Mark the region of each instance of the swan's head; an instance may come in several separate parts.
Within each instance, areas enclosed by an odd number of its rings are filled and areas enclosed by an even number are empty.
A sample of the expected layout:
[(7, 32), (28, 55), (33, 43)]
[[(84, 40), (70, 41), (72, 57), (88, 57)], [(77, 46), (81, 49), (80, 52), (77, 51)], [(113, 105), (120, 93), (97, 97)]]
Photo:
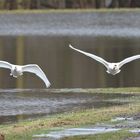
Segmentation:
[(17, 73), (18, 70), (16, 66), (14, 67), (14, 71), (16, 71)]
[(110, 69), (115, 70), (119, 70), (119, 66), (118, 63), (110, 63), (109, 66)]
[(114, 75), (115, 75), (121, 71), (119, 68), (119, 67), (118, 63), (110, 63), (107, 70), (107, 73)]
[(14, 66), (11, 70), (10, 76), (11, 75), (16, 78), (21, 75), (23, 74), (22, 71), (22, 69), (20, 67), (16, 66)]
[(114, 64), (113, 67), (114, 70), (118, 70), (119, 68), (117, 64)]

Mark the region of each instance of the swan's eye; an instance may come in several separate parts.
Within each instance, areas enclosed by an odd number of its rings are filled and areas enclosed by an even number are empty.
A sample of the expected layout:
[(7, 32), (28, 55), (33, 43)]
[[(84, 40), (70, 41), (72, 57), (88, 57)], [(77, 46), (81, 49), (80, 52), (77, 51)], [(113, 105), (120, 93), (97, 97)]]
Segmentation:
[(114, 65), (114, 69), (118, 68), (117, 67), (117, 65)]

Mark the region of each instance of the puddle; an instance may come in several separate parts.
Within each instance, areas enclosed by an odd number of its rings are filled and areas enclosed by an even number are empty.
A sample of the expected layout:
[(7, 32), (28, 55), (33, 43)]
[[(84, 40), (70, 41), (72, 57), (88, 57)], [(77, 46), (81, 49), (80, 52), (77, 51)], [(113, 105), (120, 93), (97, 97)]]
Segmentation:
[[(132, 117), (117, 117), (112, 119), (111, 118), (110, 122), (104, 123), (98, 123), (94, 126), (82, 128), (71, 128), (62, 130), (56, 130), (52, 131), (47, 134), (41, 134), (33, 135), (33, 140), (54, 140), (61, 139), (65, 137), (79, 136), (84, 135), (89, 135), (100, 134), (104, 133), (117, 131), (120, 130), (126, 130), (127, 128), (128, 132), (139, 134), (140, 134), (140, 119), (136, 120)], [(112, 124), (112, 122), (115, 122), (115, 124)]]
[(76, 128), (66, 129), (64, 130), (51, 132), (47, 134), (35, 135), (33, 136), (33, 140), (45, 140), (44, 138), (46, 138), (46, 140), (47, 140), (52, 139), (50, 140), (60, 139), (64, 137), (67, 137), (81, 135), (90, 135), (103, 133), (112, 132), (120, 130), (120, 128), (113, 128), (99, 127), (95, 127), (93, 128)]
[(140, 128), (140, 119), (136, 119), (135, 116), (133, 117), (118, 117), (111, 119), (111, 123), (114, 123), (114, 127), (121, 128), (129, 128), (127, 129), (132, 128), (130, 129), (135, 128), (133, 129), (137, 128)]
[(132, 117), (126, 118), (128, 117), (117, 117), (113, 119), (112, 118), (111, 122), (124, 121), (133, 121), (133, 118)]
[(120, 130), (128, 130), (128, 132), (139, 134), (140, 134), (140, 119), (136, 116), (139, 116), (139, 112), (138, 114), (133, 114), (133, 116), (127, 116), (123, 117), (123, 116), (113, 118), (109, 121), (101, 123), (97, 123), (97, 124), (93, 126), (89, 126), (82, 128), (71, 128), (58, 130), (51, 130), (49, 133), (45, 134), (39, 134), (33, 135), (33, 140), (55, 140), (67, 137), (79, 136), (84, 135), (89, 135), (100, 134), (104, 133), (117, 131)]
[(132, 129), (134, 130), (129, 130), (129, 132), (135, 133), (139, 133), (140, 135), (140, 129)]
[[(129, 103), (127, 102), (121, 102), (120, 100), (125, 98), (131, 98), (131, 95), (123, 94), (102, 94), (95, 94), (89, 93), (87, 88), (87, 93), (84, 88), (79, 90), (75, 89), (49, 89), (45, 90), (43, 89), (35, 90), (28, 89), (24, 90), (20, 89), (16, 90), (14, 89), (6, 90), (8, 89), (4, 90), (0, 90), (0, 107), (1, 105), (0, 112), (0, 123), (9, 123), (18, 121), (26, 119), (31, 119), (37, 117), (46, 116), (50, 115), (55, 114), (72, 111), (76, 111), (82, 109), (99, 108), (104, 107), (117, 106)], [(115, 101), (113, 100), (116, 99)]]

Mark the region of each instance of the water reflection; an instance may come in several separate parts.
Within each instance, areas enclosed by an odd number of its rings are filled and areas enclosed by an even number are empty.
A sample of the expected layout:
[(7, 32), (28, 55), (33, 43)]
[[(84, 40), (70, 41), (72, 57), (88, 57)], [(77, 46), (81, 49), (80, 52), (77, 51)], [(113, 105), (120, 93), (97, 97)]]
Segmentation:
[(123, 94), (102, 94), (94, 94), (86, 92), (68, 92), (66, 88), (64, 92), (60, 92), (55, 89), (55, 90), (51, 89), (43, 90), (44, 89), (36, 90), (28, 89), (24, 90), (22, 89), (14, 90), (10, 89), (8, 90), (0, 90), (0, 123), (6, 123), (18, 121), (25, 119), (28, 119), (43, 116), (47, 116), (51, 114), (53, 114), (71, 111), (75, 111), (81, 109), (98, 108), (105, 107), (109, 107), (115, 105), (122, 105), (128, 103), (127, 101), (124, 102), (120, 101), (122, 97), (122, 99), (131, 97), (131, 95)]
[[(139, 77), (140, 61), (138, 60), (132, 62), (122, 67), (122, 72), (115, 76), (109, 75), (105, 72), (105, 67), (96, 62), (92, 60), (87, 57), (75, 52), (68, 47), (69, 42), (77, 48), (81, 49), (88, 52), (96, 54), (111, 62), (116, 62), (130, 56), (135, 55), (140, 53), (140, 49), (139, 45), (140, 43), (139, 38), (132, 38), (106, 37), (102, 36), (98, 37), (82, 36), (29, 36), (0, 36), (0, 59), (16, 64), (22, 64), (35, 63), (39, 65), (43, 70), (46, 74), (52, 84), (52, 88), (62, 88), (81, 87), (86, 88), (93, 87), (91, 88), (100, 87), (125, 87), (140, 86), (140, 75)], [(9, 70), (4, 69), (0, 69), (0, 88), (45, 88), (44, 83), (37, 77), (30, 73), (27, 73), (17, 79), (9, 76)]]

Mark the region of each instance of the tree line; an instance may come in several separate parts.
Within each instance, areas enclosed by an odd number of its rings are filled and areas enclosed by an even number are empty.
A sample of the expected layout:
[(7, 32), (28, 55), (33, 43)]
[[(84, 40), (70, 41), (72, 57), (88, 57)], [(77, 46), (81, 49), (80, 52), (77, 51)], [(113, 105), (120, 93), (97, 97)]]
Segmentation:
[(94, 9), (101, 8), (117, 8), (140, 7), (140, 1), (138, 0), (0, 0), (0, 9), (6, 9), (10, 10), (17, 9), (57, 9), (74, 8), (96, 8)]

